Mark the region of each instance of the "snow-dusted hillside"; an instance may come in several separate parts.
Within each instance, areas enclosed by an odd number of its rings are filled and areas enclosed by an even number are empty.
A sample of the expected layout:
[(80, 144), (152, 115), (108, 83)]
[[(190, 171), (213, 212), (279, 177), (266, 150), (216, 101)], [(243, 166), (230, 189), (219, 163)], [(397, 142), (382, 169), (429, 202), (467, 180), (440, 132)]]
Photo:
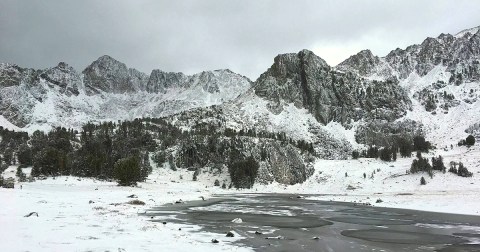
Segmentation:
[[(79, 128), (88, 121), (98, 122), (103, 121), (130, 120), (141, 117), (161, 117), (194, 108), (203, 107), (219, 104), (233, 99), (250, 88), (251, 84), (247, 78), (227, 70), (219, 70), (203, 72), (190, 76), (184, 76), (184, 80), (168, 84), (161, 92), (147, 91), (147, 74), (138, 80), (133, 77), (140, 75), (137, 70), (127, 69), (125, 65), (107, 56), (102, 56), (84, 71), (84, 74), (80, 74), (63, 62), (56, 67), (41, 71), (21, 68), (15, 65), (5, 64), (0, 64), (0, 115), (8, 120), (9, 124), (30, 132), (37, 129), (48, 130), (52, 127), (68, 127)], [(165, 85), (166, 79), (155, 79), (157, 85)], [(0, 125), (7, 127), (7, 122)]]
[(362, 51), (339, 64), (336, 69), (343, 71), (351, 71), (365, 78), (383, 80), (393, 77), (399, 79), (399, 85), (404, 88), (412, 102), (412, 109), (408, 111), (406, 115), (396, 121), (413, 120), (419, 123), (428, 140), (436, 144), (438, 148), (454, 145), (471, 133), (476, 132), (480, 122), (480, 104), (478, 100), (480, 93), (480, 37), (479, 26), (459, 32), (455, 36), (448, 34), (442, 34), (435, 38), (428, 38), (420, 44), (410, 46), (405, 49), (397, 48), (384, 57), (376, 57), (368, 50)]
[[(414, 158), (401, 158), (392, 163), (374, 159), (362, 158), (358, 160), (318, 160), (315, 165), (315, 172), (308, 180), (301, 184), (287, 186), (276, 183), (265, 185), (256, 185), (250, 192), (275, 192), (305, 194), (321, 194), (312, 198), (325, 200), (355, 202), (361, 204), (371, 204), (375, 206), (414, 209), (426, 211), (443, 212), (462, 214), (480, 215), (480, 158), (480, 148), (477, 146), (473, 148), (457, 147), (446, 150), (439, 150), (426, 155), (426, 157), (442, 155), (447, 166), (450, 161), (463, 162), (468, 169), (473, 172), (473, 177), (466, 178), (450, 173), (435, 172), (432, 179), (426, 173), (406, 174)], [(422, 175), (426, 180), (426, 185), (420, 185), (420, 179)], [(381, 204), (376, 200), (381, 199)], [(362, 177), (365, 172), (366, 178)]]
[[(465, 139), (469, 134), (468, 129), (473, 128), (480, 122), (480, 82), (466, 82), (459, 85), (447, 85), (441, 83), (446, 83), (450, 76), (450, 72), (445, 72), (445, 67), (438, 66), (422, 78), (413, 72), (407, 79), (402, 80), (401, 84), (409, 91), (413, 104), (413, 109), (405, 117), (399, 120), (410, 119), (423, 123), (423, 129), (428, 139), (437, 145), (438, 148), (450, 147), (450, 145), (456, 145), (461, 139)], [(432, 109), (427, 109), (425, 99), (420, 95), (422, 92), (433, 97), (432, 105)]]
[(229, 127), (240, 129), (255, 129), (259, 131), (278, 132), (284, 132), (288, 136), (295, 140), (303, 140), (314, 144), (317, 156), (328, 159), (342, 159), (346, 158), (350, 155), (352, 147), (355, 143), (351, 141), (334, 130), (318, 122), (313, 115), (304, 108), (299, 108), (290, 103), (284, 103), (280, 105), (282, 107), (281, 112), (277, 113), (272, 112), (268, 105), (268, 101), (254, 94), (253, 89), (234, 101), (222, 106)]

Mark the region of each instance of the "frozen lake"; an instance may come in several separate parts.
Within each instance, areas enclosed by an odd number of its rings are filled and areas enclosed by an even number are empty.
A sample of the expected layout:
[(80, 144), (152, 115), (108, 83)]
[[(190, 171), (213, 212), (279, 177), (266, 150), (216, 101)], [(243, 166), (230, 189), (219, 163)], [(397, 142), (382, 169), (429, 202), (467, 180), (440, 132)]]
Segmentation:
[[(322, 201), (308, 199), (309, 195), (302, 195), (260, 194), (239, 194), (237, 195), (223, 195), (209, 200), (159, 206), (148, 211), (146, 215), (153, 217), (152, 221), (171, 222), (189, 225), (198, 225), (204, 228), (198, 232), (210, 232), (219, 233), (217, 240), (221, 242), (230, 240), (224, 235), (229, 231), (233, 231), (245, 238), (236, 242), (237, 245), (251, 248), (257, 251), (480, 251), (480, 217), (476, 216), (437, 213), (366, 206), (359, 204)], [(241, 218), (243, 223), (231, 223), (234, 218)]]

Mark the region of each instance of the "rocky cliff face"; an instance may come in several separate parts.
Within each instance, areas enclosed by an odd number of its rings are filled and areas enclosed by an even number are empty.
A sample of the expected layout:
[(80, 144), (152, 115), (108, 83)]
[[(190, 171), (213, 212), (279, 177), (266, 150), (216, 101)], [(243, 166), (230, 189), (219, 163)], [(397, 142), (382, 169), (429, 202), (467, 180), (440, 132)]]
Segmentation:
[(166, 72), (156, 69), (151, 72), (146, 88), (147, 91), (151, 93), (165, 93), (167, 89), (178, 87), (185, 87), (188, 77), (181, 73)]
[(176, 167), (195, 169), (201, 169), (204, 167), (209, 167), (220, 172), (228, 172), (226, 168), (231, 163), (251, 157), (259, 164), (258, 174), (254, 182), (259, 183), (266, 184), (274, 181), (283, 184), (294, 184), (304, 182), (307, 178), (313, 174), (313, 165), (306, 161), (308, 154), (303, 153), (297, 148), (290, 144), (275, 140), (263, 138), (249, 137), (231, 137), (215, 136), (215, 140), (210, 139), (208, 140), (197, 136), (174, 147), (167, 151), (168, 154), (175, 163)]
[[(229, 70), (204, 71), (200, 73), (188, 76), (182, 73), (165, 72), (160, 70), (153, 70), (148, 81), (146, 90), (151, 93), (165, 93), (171, 90), (201, 89), (205, 92), (212, 94), (219, 93), (223, 90), (238, 87), (245, 87), (251, 85), (245, 83), (246, 78), (237, 74), (236, 74)], [(234, 98), (244, 92), (232, 94)]]
[[(395, 79), (389, 79), (385, 81), (372, 81), (361, 77), (351, 72), (340, 72), (330, 67), (324, 60), (307, 50), (303, 50), (296, 54), (285, 54), (277, 56), (272, 67), (260, 76), (255, 83), (255, 92), (258, 96), (263, 97), (271, 101), (269, 105), (273, 111), (281, 111), (281, 101), (293, 102), (295, 106), (307, 108), (321, 123), (326, 124), (331, 121), (336, 121), (345, 124), (365, 118), (370, 119), (381, 119), (392, 121), (406, 114), (411, 104), (406, 94)], [(367, 71), (378, 59), (370, 56), (370, 65), (365, 66), (361, 71)], [(350, 61), (358, 61), (354, 59)]]

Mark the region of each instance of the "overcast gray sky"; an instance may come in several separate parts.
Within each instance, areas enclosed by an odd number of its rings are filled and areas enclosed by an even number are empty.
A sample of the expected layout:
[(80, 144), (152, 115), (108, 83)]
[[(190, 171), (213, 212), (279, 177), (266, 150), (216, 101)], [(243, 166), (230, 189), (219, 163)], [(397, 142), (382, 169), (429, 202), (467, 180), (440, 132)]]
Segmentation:
[(182, 0), (160, 1), (138, 0), (125, 1), (115, 0), (80, 0), (76, 1), (58, 0), (0, 0), (0, 62), (15, 63), (23, 67), (44, 68), (54, 66), (61, 61), (65, 61), (80, 71), (100, 56), (106, 54), (149, 74), (152, 69), (161, 69), (165, 71), (180, 71), (190, 74), (204, 70), (227, 68), (249, 77), (254, 80), (271, 65), (275, 56), (280, 53), (295, 52), (305, 48), (313, 51), (333, 66), (350, 56), (363, 49), (371, 49), (375, 55), (383, 56), (397, 47), (404, 48), (411, 44), (420, 43), (428, 36), (436, 36), (443, 32), (453, 34), (461, 30), (480, 25), (480, 1), (455, 0), (451, 1), (389, 1), (385, 0), (371, 1), (241, 0)]

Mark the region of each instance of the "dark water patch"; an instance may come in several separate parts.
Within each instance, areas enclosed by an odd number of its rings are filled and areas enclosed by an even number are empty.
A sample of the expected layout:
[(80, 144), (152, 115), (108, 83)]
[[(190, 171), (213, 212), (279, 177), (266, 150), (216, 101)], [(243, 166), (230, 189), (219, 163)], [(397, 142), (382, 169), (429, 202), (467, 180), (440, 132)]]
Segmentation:
[(480, 238), (480, 234), (476, 233), (453, 233), (453, 235), (465, 237), (474, 238)]
[[(480, 218), (476, 216), (457, 215), (388, 208), (341, 202), (312, 200), (294, 195), (266, 194), (235, 194), (211, 198), (204, 200), (167, 205), (151, 209), (144, 214), (152, 221), (202, 226), (202, 229), (189, 232), (211, 232), (219, 234), (217, 239), (222, 240), (228, 231), (235, 230), (243, 239), (234, 243), (260, 251), (374, 251), (394, 252), (403, 251), (407, 252), (418, 251), (480, 251), (477, 245), (469, 244), (480, 236), (473, 231), (480, 226)], [(234, 218), (241, 218), (243, 223), (231, 223)], [(254, 234), (258, 230), (263, 234)], [(466, 230), (465, 226), (472, 227)]]
[(236, 218), (241, 218), (243, 222), (243, 225), (248, 225), (253, 224), (259, 226), (267, 226), (277, 228), (311, 228), (320, 227), (334, 224), (331, 222), (317, 217), (301, 216), (303, 217), (291, 216), (280, 216), (264, 214), (246, 213), (219, 212), (217, 211), (196, 211), (190, 213), (191, 217), (197, 221), (209, 222), (226, 223), (231, 224), (231, 221)]
[(374, 226), (383, 225), (407, 225), (416, 223), (410, 220), (391, 219), (385, 218), (375, 218), (365, 217), (353, 216), (349, 216), (347, 217), (336, 217), (328, 218), (328, 220), (336, 222), (351, 223), (351, 224), (372, 225), (376, 225)]
[(386, 229), (366, 229), (364, 230), (345, 230), (341, 232), (343, 236), (360, 239), (373, 242), (382, 242), (389, 243), (408, 244), (427, 245), (444, 244), (458, 244), (463, 243), (468, 241), (454, 236), (449, 235), (445, 235), (424, 233), (403, 231), (390, 230)]
[(435, 251), (442, 252), (479, 252), (480, 250), (480, 244), (459, 244), (461, 245), (455, 244), (457, 245), (449, 245), (443, 248), (442, 248)]

